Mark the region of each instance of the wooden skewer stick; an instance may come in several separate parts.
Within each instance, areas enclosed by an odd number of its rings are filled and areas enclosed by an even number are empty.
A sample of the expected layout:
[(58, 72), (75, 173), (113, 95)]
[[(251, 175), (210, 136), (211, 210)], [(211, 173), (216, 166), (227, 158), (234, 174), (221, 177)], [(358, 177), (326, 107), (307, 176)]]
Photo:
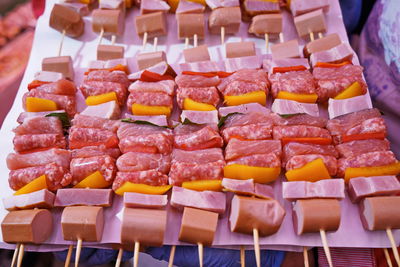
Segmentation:
[(187, 36), (185, 39), (185, 49), (187, 49), (189, 45), (189, 39)]
[(71, 244), (68, 249), (68, 250), (65, 262), (64, 267), (68, 267), (70, 264), (71, 257), (73, 248), (73, 245)]
[(390, 241), (392, 248), (394, 256), (398, 266), (400, 266), (400, 259), (396, 244), (392, 231), (389, 227), (387, 230), (386, 228), (387, 235)]
[(175, 253), (176, 247), (177, 246), (173, 245), (171, 247), (169, 260), (168, 265), (168, 267), (172, 267), (173, 265)]
[(137, 240), (136, 242), (135, 240), (134, 251), (133, 266), (136, 267), (138, 267), (139, 252), (140, 244)]
[(193, 37), (194, 41), (194, 47), (197, 47), (198, 45), (198, 35), (196, 34), (195, 33)]
[(279, 34), (280, 43), (283, 43), (284, 41), (284, 37), (282, 32), (280, 33)]
[(15, 251), (14, 249), (13, 259), (12, 257), (11, 267), (13, 267), (17, 259), (18, 254), (20, 245), (18, 242), (16, 245)]
[(240, 255), (241, 267), (245, 267), (245, 249), (243, 245), (240, 247)]
[(224, 44), (225, 40), (225, 27), (221, 27), (221, 44)]
[(309, 263), (308, 252), (307, 247), (303, 247), (303, 249), (304, 263), (305, 267), (309, 267)]
[(18, 254), (17, 267), (21, 267), (23, 258), (24, 250), (24, 244), (20, 244), (19, 252)]
[(143, 36), (142, 50), (146, 50), (145, 49), (147, 42), (148, 34), (146, 31)]
[(203, 267), (203, 245), (202, 243), (198, 243), (198, 250), (199, 262), (199, 266), (202, 267)]
[(333, 267), (332, 260), (329, 247), (328, 244), (325, 230), (320, 229), (320, 234), (323, 246), (328, 262), (329, 266), (332, 267)]
[(158, 37), (155, 37), (153, 41), (153, 45), (154, 51), (155, 53), (157, 51), (158, 41)]
[(63, 30), (61, 40), (59, 47), (58, 54), (58, 56), (61, 56), (62, 49), (65, 35), (66, 34), (66, 30)]
[(102, 45), (101, 44), (104, 34), (104, 28), (102, 28), (100, 34), (99, 38), (99, 42), (98, 45)]
[(124, 249), (120, 248), (118, 254), (116, 262), (115, 267), (120, 267), (121, 262), (122, 260), (123, 250)]
[(82, 239), (80, 238), (78, 238), (76, 250), (75, 261), (75, 267), (78, 267), (79, 263), (80, 254), (81, 254), (82, 243)]
[(310, 32), (309, 35), (311, 41), (314, 41), (314, 33), (312, 32)]
[(256, 262), (257, 267), (260, 267), (261, 265), (260, 247), (259, 242), (259, 234), (258, 229), (255, 229), (254, 227), (253, 231), (254, 247)]
[(264, 35), (265, 41), (266, 51), (268, 54), (269, 48), (269, 35), (270, 34), (266, 33)]
[(387, 248), (383, 248), (384, 253), (387, 263), (389, 267), (393, 267), (391, 259)]
[(318, 34), (318, 38), (322, 38), (323, 36), (323, 35), (320, 31)]
[(116, 35), (112, 35), (111, 40), (111, 45), (115, 45), (116, 39)]

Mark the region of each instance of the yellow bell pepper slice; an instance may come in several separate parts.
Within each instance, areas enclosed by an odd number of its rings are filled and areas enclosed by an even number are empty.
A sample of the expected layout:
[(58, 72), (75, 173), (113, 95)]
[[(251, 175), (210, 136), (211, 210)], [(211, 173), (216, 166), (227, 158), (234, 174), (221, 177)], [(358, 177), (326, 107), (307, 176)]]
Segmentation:
[(348, 168), (345, 170), (345, 174), (344, 178), (346, 183), (351, 179), (357, 177), (364, 177), (377, 176), (392, 175), (396, 175), (400, 174), (400, 162), (397, 162), (392, 164), (383, 166), (371, 167)]
[(188, 1), (192, 2), (204, 5), (205, 7), (206, 5), (206, 1), (204, 0), (190, 0)]
[(277, 96), (276, 98), (279, 99), (284, 99), (291, 100), (303, 103), (316, 103), (318, 96), (317, 94), (298, 94), (284, 91), (280, 91)]
[(356, 81), (343, 91), (340, 93), (333, 99), (338, 100), (346, 99), (362, 95), (363, 93), (362, 87), (361, 87), (360, 83)]
[(171, 185), (154, 186), (143, 184), (138, 184), (129, 182), (125, 182), (122, 186), (115, 190), (115, 193), (122, 196), (125, 192), (132, 192), (145, 194), (160, 195), (166, 193), (173, 186)]
[(196, 180), (198, 181), (193, 181), (183, 182), (182, 185), (183, 188), (189, 189), (197, 191), (207, 191), (205, 190), (212, 191), (221, 191), (222, 189), (221, 182), (223, 181), (219, 180)]
[(217, 109), (213, 106), (214, 105), (198, 102), (197, 102), (189, 98), (185, 98), (183, 104), (183, 109), (186, 110), (205, 111), (212, 111)]
[(49, 111), (53, 111), (57, 110), (57, 105), (54, 101), (47, 99), (40, 98), (34, 97), (27, 97), (26, 100), (26, 108), (28, 112), (36, 112)]
[(234, 96), (224, 96), (225, 104), (228, 106), (234, 106), (251, 103), (258, 103), (264, 106), (266, 105), (266, 93), (263, 91), (256, 91), (248, 93), (242, 95)]
[(110, 92), (104, 94), (92, 96), (87, 97), (85, 101), (86, 105), (90, 106), (95, 105), (97, 105), (112, 101), (116, 101), (118, 104), (118, 99), (116, 93), (114, 92)]
[(275, 181), (279, 176), (281, 169), (280, 167), (275, 167), (271, 168), (267, 167), (262, 167), (250, 166), (238, 164), (233, 164), (224, 166), (224, 177), (234, 179), (245, 180), (250, 179), (254, 179), (254, 183), (267, 183)]
[(131, 8), (133, 5), (132, 0), (125, 0), (125, 7), (127, 8)]
[(96, 171), (85, 178), (73, 187), (76, 188), (105, 188), (109, 186), (111, 182), (107, 182), (104, 178), (100, 171)]
[(297, 169), (290, 170), (286, 172), (286, 177), (288, 181), (305, 181), (314, 182), (325, 179), (330, 179), (331, 177), (322, 159), (318, 158), (308, 163), (302, 167)]
[(179, 0), (167, 0), (167, 2), (170, 7), (170, 12), (175, 13), (177, 8), (179, 4)]
[(19, 195), (26, 194), (38, 191), (43, 189), (47, 189), (46, 177), (47, 176), (43, 175), (36, 178), (24, 186), (14, 193), (14, 195)]
[(150, 115), (148, 116), (155, 115), (163, 115), (170, 116), (171, 112), (171, 108), (167, 106), (150, 106), (138, 104), (133, 104), (132, 107), (132, 113), (135, 115)]

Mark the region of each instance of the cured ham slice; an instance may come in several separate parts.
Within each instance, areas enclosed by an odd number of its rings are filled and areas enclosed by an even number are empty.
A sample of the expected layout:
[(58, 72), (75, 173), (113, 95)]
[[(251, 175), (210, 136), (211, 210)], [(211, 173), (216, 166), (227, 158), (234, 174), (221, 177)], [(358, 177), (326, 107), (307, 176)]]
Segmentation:
[(102, 156), (97, 156), (85, 158), (72, 158), (70, 165), (70, 169), (72, 177), (72, 185), (76, 185), (82, 180), (94, 172), (99, 171), (107, 182), (111, 182), (114, 178), (116, 171), (115, 160), (111, 157), (107, 155)]
[(71, 174), (66, 171), (63, 167), (58, 165), (54, 163), (44, 165), (31, 167), (15, 170), (10, 171), (9, 176), (9, 183), (10, 187), (14, 190), (18, 190), (33, 180), (43, 175), (47, 176), (46, 177), (46, 182), (49, 190), (53, 191), (65, 186), (69, 185), (72, 179)]
[(269, 82), (267, 78), (267, 73), (262, 70), (243, 69), (238, 71), (226, 78), (224, 78), (218, 88), (224, 95), (226, 91), (228, 86), (228, 85), (235, 81), (247, 83), (251, 83), (259, 85), (260, 87), (265, 89), (263, 91), (267, 90), (269, 86)]
[(232, 160), (241, 157), (248, 156), (256, 154), (262, 154), (271, 153), (275, 154), (279, 156), (281, 155), (281, 142), (277, 140), (264, 140), (248, 141), (244, 141), (236, 139), (231, 139), (231, 140), (226, 147), (225, 152), (225, 160)]
[(177, 90), (177, 102), (180, 108), (184, 110), (183, 103), (185, 98), (189, 98), (192, 100), (197, 102), (209, 104), (214, 106), (215, 107), (219, 104), (220, 100), (219, 94), (217, 88), (215, 87), (182, 87)]
[(125, 182), (129, 182), (137, 184), (145, 184), (153, 186), (157, 186), (166, 185), (168, 184), (168, 176), (162, 173), (155, 170), (146, 170), (148, 171), (128, 172), (117, 172), (115, 179), (113, 183), (112, 188), (114, 191), (121, 187)]
[(80, 113), (81, 115), (92, 116), (99, 118), (110, 119), (119, 119), (121, 114), (121, 110), (117, 102), (118, 101), (111, 101), (100, 104), (88, 106)]
[(107, 148), (103, 145), (98, 145), (100, 146), (88, 146), (77, 149), (72, 150), (71, 152), (72, 158), (84, 158), (97, 156), (108, 155), (115, 159), (116, 159), (120, 156), (121, 152), (120, 152), (119, 148)]
[(214, 9), (224, 7), (235, 7), (240, 5), (239, 1), (237, 0), (206, 0), (206, 4), (211, 8), (209, 9)]
[(130, 192), (125, 192), (124, 195), (124, 206), (128, 208), (149, 208), (160, 209), (166, 206), (168, 202), (168, 196), (166, 195), (153, 195), (145, 194)]
[(125, 103), (127, 95), (127, 90), (125, 86), (119, 83), (114, 82), (96, 81), (86, 81), (86, 80), (81, 84), (80, 89), (85, 98), (90, 97), (88, 96), (93, 96), (114, 92), (116, 93), (119, 105), (121, 106)]
[(171, 155), (153, 154), (149, 153), (131, 152), (127, 152), (118, 158), (116, 163), (118, 171), (127, 172), (131, 172), (151, 170), (155, 170), (163, 173), (168, 174), (170, 168), (171, 162)]
[(156, 82), (144, 82), (139, 80), (137, 81), (136, 81), (130, 85), (128, 90), (132, 93), (137, 91), (142, 92), (161, 92), (165, 93), (170, 96), (174, 95), (174, 92), (175, 84), (173, 80), (164, 80)]
[[(217, 72), (221, 69), (217, 63), (216, 62), (207, 60), (208, 61), (200, 61), (196, 62), (184, 63), (179, 64), (179, 65), (181, 72), (185, 71), (200, 72)], [(208, 85), (211, 86), (216, 86), (214, 85)], [(204, 85), (200, 86), (201, 87)]]
[(319, 109), (317, 104), (303, 103), (295, 101), (283, 99), (275, 99), (271, 107), (271, 110), (276, 113), (283, 115), (298, 114), (304, 113), (312, 116), (319, 117)]
[(338, 167), (338, 163), (336, 158), (332, 156), (327, 155), (313, 154), (309, 154), (305, 155), (296, 155), (292, 157), (287, 161), (286, 166), (286, 170), (290, 170), (300, 168), (307, 164), (308, 163), (317, 159), (322, 159), (328, 171), (331, 176), (335, 176), (337, 172)]
[(76, 103), (75, 94), (74, 96), (64, 95), (56, 95), (43, 92), (40, 91), (36, 89), (33, 89), (23, 95), (23, 106), (25, 111), (26, 109), (26, 98), (29, 97), (34, 97), (46, 99), (54, 101), (57, 105), (57, 108), (65, 110), (70, 117), (74, 116), (76, 112)]
[(63, 135), (62, 123), (61, 122), (57, 117), (31, 117), (33, 118), (28, 118), (24, 120), (22, 124), (16, 127), (13, 131), (16, 135), (37, 134), (56, 134)]
[(115, 120), (111, 120), (103, 118), (96, 117), (79, 114), (77, 114), (72, 121), (73, 126), (83, 128), (95, 128), (104, 130), (108, 130), (113, 132), (117, 132), (119, 125), (120, 122)]
[(14, 137), (13, 142), (15, 151), (20, 153), (23, 152), (33, 152), (50, 148), (61, 148), (66, 149), (66, 141), (63, 135), (57, 134), (28, 134), (26, 135), (18, 135)]
[(88, 73), (85, 77), (85, 81), (94, 81), (107, 82), (111, 82), (118, 83), (122, 85), (126, 88), (128, 88), (131, 82), (130, 82), (125, 73), (126, 72), (120, 71), (114, 71), (110, 72), (109, 70), (93, 70)]
[(368, 197), (385, 196), (392, 196), (400, 194), (400, 183), (396, 176), (376, 176), (374, 177), (360, 177), (352, 178), (349, 182), (349, 188), (348, 190), (350, 199), (354, 203), (358, 203), (364, 198)]
[(96, 146), (103, 145), (107, 148), (114, 148), (118, 147), (118, 139), (116, 134), (110, 131), (93, 128), (82, 128), (71, 126), (69, 134), (69, 145), (70, 149), (77, 149), (82, 148), (86, 146)]
[(355, 53), (351, 47), (349, 43), (343, 43), (339, 45), (332, 48), (328, 50), (316, 52), (311, 54), (310, 59), (311, 65), (314, 66), (319, 62), (337, 63), (341, 63), (347, 61), (352, 61), (353, 57)]
[(323, 102), (328, 100), (328, 98), (333, 98), (355, 82), (357, 82), (360, 84), (364, 95), (367, 91), (367, 86), (365, 82), (362, 77), (363, 67), (356, 65), (348, 64), (338, 68), (329, 68), (315, 67), (313, 70), (313, 75), (316, 81), (317, 92), (319, 101)]
[(182, 122), (184, 122), (186, 118), (187, 119), (194, 123), (199, 124), (217, 125), (219, 121), (218, 118), (218, 112), (217, 110), (209, 111), (199, 111), (187, 110), (183, 110), (180, 117)]
[(203, 13), (205, 9), (205, 7), (201, 4), (189, 1), (183, 0), (181, 2), (180, 0), (176, 10), (176, 14), (195, 13)]
[(258, 69), (260, 68), (262, 64), (261, 59), (259, 56), (245, 56), (247, 57), (242, 57), (228, 58), (224, 60), (225, 66), (225, 70), (228, 72), (234, 72), (244, 68), (247, 69)]
[(174, 129), (174, 147), (177, 148), (187, 150), (194, 150), (210, 148), (217, 147), (223, 147), (223, 141), (217, 130), (208, 125), (185, 125), (181, 124)]
[(345, 115), (350, 113), (372, 108), (372, 104), (370, 95), (368, 93), (366, 94), (350, 98), (340, 100), (336, 100), (331, 98), (328, 102), (328, 108), (329, 118), (332, 119), (342, 115)]
[(366, 153), (371, 152), (384, 151), (388, 151), (390, 148), (390, 144), (388, 140), (386, 139), (382, 140), (378, 139), (368, 139), (366, 140), (357, 140), (348, 142), (341, 144), (336, 145), (336, 148), (339, 153), (341, 157), (352, 157)]
[(65, 169), (69, 169), (70, 162), (71, 158), (71, 152), (67, 150), (61, 149), (50, 149), (48, 150), (25, 154), (10, 153), (7, 157), (7, 167), (11, 170), (15, 170), (23, 168), (32, 167), (49, 164), (51, 163), (55, 163)]
[(350, 167), (352, 168), (363, 167), (372, 167), (388, 165), (398, 162), (395, 156), (392, 151), (378, 151), (376, 152), (370, 152), (355, 156), (346, 158), (340, 158), (338, 161), (338, 176), (343, 177), (346, 169)]
[(253, 179), (241, 180), (225, 178), (223, 178), (221, 185), (223, 186), (225, 190), (232, 192), (236, 194), (251, 195), (253, 195), (255, 190), (254, 185), (254, 181)]
[(138, 92), (137, 91), (130, 93), (130, 94), (127, 101), (127, 106), (128, 110), (131, 110), (132, 106), (134, 103), (143, 105), (152, 106), (166, 106), (172, 108), (173, 106), (173, 101), (172, 97), (162, 92)]
[(44, 84), (38, 87), (36, 87), (36, 90), (45, 93), (59, 95), (66, 95), (75, 96), (77, 90), (76, 87), (73, 82), (69, 81), (65, 79), (62, 79), (55, 82), (49, 83)]
[(336, 158), (338, 157), (338, 153), (333, 145), (327, 145), (307, 144), (294, 142), (290, 142), (283, 147), (283, 162), (287, 162), (290, 158), (297, 155), (318, 154), (323, 155), (332, 156)]
[(325, 179), (315, 182), (301, 181), (283, 182), (282, 192), (283, 198), (289, 201), (295, 201), (299, 199), (327, 198), (345, 199), (345, 185), (343, 179)]
[(273, 129), (273, 138), (276, 140), (280, 140), (283, 138), (324, 138), (331, 139), (331, 136), (328, 130), (321, 128), (313, 126), (299, 125), (294, 125), (290, 126), (275, 126)]
[(180, 87), (214, 87), (220, 84), (220, 79), (218, 76), (208, 77), (203, 76), (199, 75), (188, 75), (182, 74), (184, 75), (178, 75), (175, 79), (176, 84)]
[(275, 73), (270, 75), (269, 78), (271, 82), (271, 91), (275, 99), (281, 90), (282, 91), (299, 94), (315, 94), (316, 92), (315, 84), (314, 79), (312, 75), (307, 69), (303, 71), (291, 71), (283, 73)]

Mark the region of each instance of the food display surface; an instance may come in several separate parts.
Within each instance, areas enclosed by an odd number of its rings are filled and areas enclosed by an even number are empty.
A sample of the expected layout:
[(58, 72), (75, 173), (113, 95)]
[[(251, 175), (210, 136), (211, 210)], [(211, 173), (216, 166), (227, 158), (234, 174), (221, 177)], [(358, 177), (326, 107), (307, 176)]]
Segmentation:
[[(61, 33), (49, 27), (49, 20), (52, 9), (56, 1), (46, 1), (46, 9), (44, 14), (39, 18), (29, 63), (13, 106), (3, 124), (0, 134), (0, 171), (3, 177), (0, 181), (0, 187), (2, 197), (9, 197), (15, 192), (10, 187), (7, 178), (10, 172), (6, 162), (9, 154), (14, 152), (13, 139), (16, 133), (12, 130), (18, 126), (17, 119), (20, 113), (24, 111), (22, 103), (29, 84), (35, 79), (35, 73), (42, 69), (42, 62), (44, 58), (57, 56), (62, 38), (61, 56), (71, 56), (73, 61), (74, 75), (72, 80), (77, 87), (85, 83), (84, 78), (85, 73), (90, 67), (90, 62), (96, 59), (96, 52), (100, 37), (92, 29), (91, 16), (84, 16), (84, 34), (78, 38), (62, 37)], [(175, 14), (167, 13), (167, 36), (158, 37), (156, 47), (153, 44), (153, 37), (149, 34), (147, 43), (143, 49), (143, 40), (137, 36), (134, 17), (139, 15), (138, 7), (126, 10), (125, 30), (122, 36), (117, 36), (114, 44), (124, 46), (125, 50), (124, 56), (128, 61), (129, 73), (137, 73), (139, 69), (135, 59), (139, 53), (159, 51), (164, 51), (168, 62), (178, 75), (184, 70), (188, 70), (184, 62), (184, 55), (183, 51), (186, 47), (184, 39), (178, 39), (178, 26)], [(244, 164), (243, 161), (239, 161), (235, 155), (234, 140), (240, 143), (239, 139), (231, 138), (228, 125), (216, 130), (210, 127), (209, 131), (215, 131), (217, 136), (213, 140), (213, 146), (196, 148), (190, 147), (186, 141), (179, 142), (184, 139), (190, 125), (181, 124), (174, 129), (174, 152), (163, 152), (159, 146), (158, 156), (172, 157), (173, 164), (169, 173), (159, 169), (157, 173), (159, 179), (169, 179), (168, 183), (180, 186), (183, 170), (178, 168), (190, 164), (180, 157), (195, 158), (203, 153), (218, 157), (229, 166)], [(390, 243), (385, 230), (371, 231), (365, 230), (360, 218), (358, 205), (352, 203), (346, 190), (341, 191), (346, 191), (344, 196), (335, 195), (328, 197), (331, 201), (333, 211), (338, 198), (340, 205), (340, 224), (337, 231), (326, 233), (330, 247), (390, 247)], [(292, 202), (285, 199), (283, 195), (283, 182), (286, 181), (285, 173), (282, 168), (279, 178), (271, 183), (274, 197), (284, 209), (285, 214), (279, 228), (276, 233), (266, 236), (260, 236), (259, 241), (262, 248), (286, 250), (300, 250), (304, 247), (311, 247), (322, 246), (321, 238), (319, 232), (313, 233), (306, 233), (299, 235), (295, 232), (293, 222), (294, 210), (302, 209), (300, 200), (299, 207)], [(227, 201), (226, 210), (216, 210), (219, 215), (212, 246), (216, 247), (237, 248), (241, 246), (252, 247), (254, 243), (252, 235), (232, 232), (230, 223), (231, 203), (233, 198), (237, 205), (245, 205), (245, 199), (239, 199), (231, 192), (223, 192)], [(97, 242), (83, 240), (83, 247), (118, 248), (121, 241), (121, 226), (125, 210), (124, 205), (124, 200), (122, 196), (113, 193), (111, 207), (104, 207), (104, 229), (101, 239)], [(327, 103), (318, 104), (318, 110), (313, 106), (307, 113), (327, 119), (332, 119), (340, 115), (372, 108), (369, 92), (365, 94), (344, 100), (331, 100)], [(169, 200), (166, 209), (166, 227), (162, 244), (169, 245), (192, 245), (191, 243), (179, 241), (184, 240), (181, 227), (182, 218), (190, 215), (186, 207), (184, 213), (175, 206), (178, 199), (171, 205), (171, 191), (175, 193), (175, 187), (167, 193)], [(35, 251), (53, 251), (65, 249), (77, 241), (65, 240), (61, 224), (63, 208), (56, 207), (51, 209), (51, 214), (53, 218), (53, 229), (50, 237), (39, 245), (27, 244), (25, 249)], [(254, 42), (256, 55), (251, 59), (259, 62), (259, 69), (264, 59), (271, 59), (270, 51), (279, 40), (272, 40), (267, 51), (265, 40), (248, 34), (249, 23), (242, 22), (238, 31), (235, 35), (226, 35), (224, 39), (225, 44), (248, 41)], [(234, 64), (229, 65), (225, 61), (225, 45), (221, 45), (221, 35), (211, 35), (207, 26), (204, 33), (199, 35), (199, 40), (191, 40), (189, 48), (193, 47), (191, 42), (196, 41), (200, 45), (207, 45), (210, 54), (211, 60), (216, 62), (217, 69), (229, 73), (236, 71)], [(348, 43), (338, 0), (331, 0), (329, 10), (325, 14), (326, 31), (324, 36), (334, 33), (338, 34), (343, 43)], [(301, 52), (307, 40), (298, 36), (291, 13), (285, 9), (282, 9), (283, 22), (282, 29), (283, 41), (298, 40)], [(130, 136), (125, 136), (120, 127), (117, 131), (110, 126), (108, 130), (111, 136), (108, 140), (112, 143), (113, 137), (118, 136), (122, 154), (115, 163), (121, 172), (121, 166), (129, 170), (130, 166), (122, 166), (122, 159), (129, 159), (129, 153), (135, 153), (127, 140)], [(126, 107), (126, 101), (137, 108), (137, 115), (144, 104), (139, 103), (139, 96), (132, 85), (123, 93), (117, 93), (115, 98), (118, 102), (122, 102), (122, 115), (118, 119), (127, 118), (123, 115), (130, 112)], [(188, 103), (190, 98), (183, 96), (180, 103), (175, 100), (172, 95), (162, 94), (166, 104), (158, 105), (164, 108), (172, 101), (173, 107), (169, 121), (176, 125), (180, 118), (181, 109), (177, 105), (183, 107), (194, 103)], [(88, 82), (85, 89), (80, 88), (76, 93), (77, 114), (86, 109), (90, 97), (97, 96), (90, 93), (91, 89)], [(86, 127), (84, 122), (80, 125), (76, 116), (69, 134), (69, 147), (81, 148), (82, 144), (74, 140), (74, 134)], [(334, 121), (330, 120), (327, 127), (328, 131), (321, 126), (315, 126), (319, 138), (327, 131), (329, 138), (333, 135), (338, 138), (344, 138), (339, 134), (333, 134), (335, 129)], [(273, 105), (272, 95), (276, 96), (285, 91), (277, 89), (275, 93), (272, 89), (264, 101), (265, 106), (275, 112), (279, 103), (276, 99)], [(227, 116), (230, 112), (220, 106), (222, 101), (217, 101), (213, 104), (211, 100), (208, 104), (200, 103), (208, 108), (215, 109), (212, 105), (219, 107), (220, 116)], [(236, 103), (236, 99), (229, 92), (227, 85), (224, 92), (224, 103)], [(15, 244), (5, 243), (0, 231), (0, 248), (15, 249)], [(101, 41), (103, 45), (111, 44), (114, 38), (105, 34)], [(0, 220), (2, 221), (8, 213), (4, 206), (0, 204)], [(398, 245), (400, 241), (400, 231), (393, 229), (394, 237)], [(83, 180), (77, 178), (78, 174), (74, 173), (72, 178), (74, 186)], [(327, 152), (324, 161), (327, 166), (331, 156), (336, 163), (336, 158)], [(224, 141), (229, 144), (230, 155), (227, 146), (224, 154), (221, 150)], [(176, 79), (173, 88), (186, 88)], [(204, 22), (206, 26), (211, 12), (206, 10)], [(354, 65), (358, 65), (358, 60), (356, 54), (350, 59)], [(270, 78), (273, 87), (280, 82), (278, 76), (275, 80)], [(296, 172), (296, 164), (292, 160), (294, 156), (290, 159), (292, 165), (291, 170)], [(335, 176), (337, 170), (331, 171), (328, 166), (328, 176)], [(113, 156), (104, 157), (104, 162), (114, 161)], [(365, 89), (362, 81), (358, 81), (359, 90)], [(128, 179), (119, 172), (116, 179)], [(314, 67), (318, 66), (319, 60), (315, 59), (317, 61), (309, 63)], [(127, 142), (127, 147), (121, 148), (122, 139)], [(288, 112), (283, 112), (283, 106), (279, 106), (282, 114), (293, 115)], [(291, 172), (294, 178), (289, 181), (297, 181), (295, 172)], [(268, 142), (272, 142), (277, 140), (270, 140), (273, 133), (269, 133)], [(156, 216), (165, 217), (155, 209)], [(72, 160), (78, 161), (86, 157), (77, 157)], [(345, 147), (341, 153), (347, 158)], [(343, 170), (338, 178), (345, 176)], [(264, 72), (269, 67), (264, 63)], [(279, 133), (278, 127), (275, 134), (274, 139)], [(282, 138), (282, 142), (286, 135), (282, 132)], [(164, 132), (173, 131), (162, 128)], [(238, 108), (235, 112), (243, 113)], [(217, 88), (212, 85), (206, 88)], [(200, 116), (207, 121), (205, 115)], [(201, 122), (193, 124), (197, 127)], [(20, 153), (25, 149), (22, 145)], [(226, 175), (229, 170), (225, 167)], [(237, 51), (237, 47), (230, 51)], [(118, 148), (117, 144), (111, 148)], [(255, 169), (248, 168), (248, 172)], [(317, 176), (315, 181), (321, 179)], [(229, 33), (229, 27), (225, 29)], [(217, 92), (217, 98), (221, 97)], [(162, 134), (169, 136), (167, 132)], [(204, 153), (204, 149), (210, 149)], [(345, 163), (351, 167), (351, 163)], [(183, 191), (181, 197), (185, 197)], [(331, 187), (337, 186), (332, 183)], [(86, 92), (84, 96), (81, 91)], [(279, 158), (279, 169), (281, 163)], [(279, 125), (283, 128), (287, 126)], [(285, 167), (289, 169), (289, 164)], [(224, 186), (226, 190), (229, 186)], [(241, 225), (236, 225), (238, 229)]]

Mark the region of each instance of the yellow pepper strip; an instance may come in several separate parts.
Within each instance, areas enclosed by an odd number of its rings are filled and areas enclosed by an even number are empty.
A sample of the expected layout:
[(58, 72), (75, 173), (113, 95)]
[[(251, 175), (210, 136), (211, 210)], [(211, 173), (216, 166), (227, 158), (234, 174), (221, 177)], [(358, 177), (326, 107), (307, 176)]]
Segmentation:
[(110, 184), (110, 182), (105, 181), (105, 180), (103, 176), (100, 172), (101, 171), (96, 171), (85, 178), (73, 187), (76, 188), (105, 188), (109, 186)]
[(196, 180), (198, 181), (193, 181), (183, 182), (182, 185), (183, 188), (189, 189), (197, 191), (207, 191), (205, 190), (212, 191), (221, 191), (222, 189), (221, 182), (223, 181), (219, 180)]
[(26, 100), (26, 108), (28, 112), (33, 112), (52, 111), (57, 110), (57, 105), (54, 101), (46, 99), (34, 97), (27, 97)]
[(192, 2), (204, 5), (205, 7), (206, 5), (206, 1), (204, 0), (190, 0), (188, 1)]
[(225, 104), (228, 106), (235, 106), (243, 104), (254, 103), (258, 103), (264, 106), (266, 105), (266, 93), (263, 91), (255, 91), (253, 92), (247, 93), (242, 95), (234, 96), (224, 96)]
[(143, 184), (138, 184), (129, 182), (125, 182), (122, 186), (115, 190), (115, 193), (122, 196), (125, 192), (132, 192), (145, 194), (160, 195), (166, 193), (173, 186), (171, 185), (154, 186)]
[(170, 12), (175, 13), (179, 3), (179, 0), (167, 0), (167, 2), (170, 7)]
[(349, 168), (348, 167), (345, 171), (345, 182), (347, 183), (351, 178), (360, 177), (380, 176), (389, 175), (396, 175), (400, 174), (400, 162), (397, 162), (392, 164), (383, 166), (371, 167)]
[(318, 159), (312, 161), (303, 166), (303, 167), (287, 171), (286, 173), (286, 177), (288, 181), (305, 181), (314, 182), (325, 179), (330, 179), (331, 177), (322, 159), (318, 157)]
[(132, 6), (132, 0), (125, 0), (125, 7), (127, 8), (131, 8)]
[(276, 98), (279, 99), (284, 99), (291, 100), (303, 103), (316, 103), (318, 96), (317, 94), (298, 94), (284, 91), (280, 91), (277, 96)]
[(135, 115), (163, 115), (170, 116), (171, 112), (171, 108), (167, 106), (150, 106), (138, 104), (133, 104), (132, 107), (132, 113)]
[(108, 102), (112, 101), (116, 101), (118, 104), (118, 99), (116, 93), (114, 92), (110, 92), (104, 94), (92, 96), (87, 97), (85, 101), (86, 105), (90, 106), (93, 105), (97, 105)]
[(244, 180), (249, 179), (254, 179), (254, 183), (267, 183), (275, 181), (278, 177), (280, 173), (281, 169), (280, 167), (275, 167), (271, 168), (267, 167), (260, 167), (250, 166), (238, 164), (232, 164), (224, 166), (224, 177), (234, 179)]
[(212, 111), (217, 109), (213, 106), (214, 105), (198, 102), (197, 102), (189, 98), (185, 98), (183, 104), (183, 109), (186, 110), (205, 111)]
[(359, 82), (356, 81), (343, 91), (337, 95), (334, 99), (339, 100), (346, 99), (358, 96), (363, 94), (364, 93), (361, 86)]
[(83, 4), (88, 4), (86, 5), (91, 4), (92, 1), (90, 0), (79, 0), (79, 2)]
[(19, 195), (26, 194), (38, 191), (43, 189), (47, 189), (46, 177), (47, 176), (43, 175), (36, 178), (24, 186), (14, 193), (14, 195)]

